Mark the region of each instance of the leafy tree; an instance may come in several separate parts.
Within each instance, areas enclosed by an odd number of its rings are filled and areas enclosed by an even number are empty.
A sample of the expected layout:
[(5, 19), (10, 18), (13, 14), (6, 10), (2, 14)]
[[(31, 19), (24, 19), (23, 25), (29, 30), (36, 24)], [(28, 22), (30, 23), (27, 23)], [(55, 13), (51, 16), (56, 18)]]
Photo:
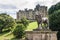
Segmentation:
[(24, 37), (25, 33), (25, 29), (28, 27), (26, 26), (30, 23), (26, 20), (28, 19), (23, 18), (20, 20), (16, 20), (17, 25), (13, 32), (13, 33), (16, 38), (20, 38)]
[[(58, 30), (59, 31), (60, 30), (59, 27), (60, 29), (59, 25), (60, 23), (59, 22), (60, 18), (59, 20), (60, 15), (59, 17), (60, 13), (59, 15), (60, 11), (60, 2), (59, 2), (56, 4), (51, 6), (48, 11), (49, 15), (49, 24), (51, 29), (54, 30)], [(52, 26), (53, 26), (53, 27), (52, 28)]]
[(25, 28), (29, 25), (29, 21), (25, 18), (23, 18), (22, 17), (21, 22), (25, 27)]
[(17, 38), (22, 38), (24, 35), (25, 34), (24, 29), (24, 25), (22, 24), (17, 24), (17, 25), (14, 31), (13, 32), (14, 36)]
[(59, 2), (56, 4), (51, 6), (48, 11), (49, 15), (49, 23), (50, 27), (49, 25), (50, 29), (51, 29), (59, 32), (58, 33), (57, 36), (58, 34), (58, 40), (60, 40), (60, 2)]
[(52, 13), (49, 17), (49, 21), (50, 19), (49, 24), (50, 22), (50, 27), (52, 30), (59, 31), (60, 29), (60, 10), (56, 11), (55, 11), (53, 15)]
[(57, 35), (58, 39), (59, 40), (60, 40), (59, 37), (60, 39), (60, 10), (59, 10), (57, 11), (56, 11), (52, 14), (49, 16), (49, 20), (51, 20), (49, 22), (50, 26), (49, 24), (50, 28), (51, 29), (54, 31), (59, 31)]
[(1, 33), (3, 29), (10, 29), (10, 31), (13, 27), (14, 29), (15, 24), (15, 20), (10, 16), (6, 14), (0, 14), (0, 33)]
[(21, 24), (21, 20), (15, 20), (17, 24)]
[(48, 11), (49, 15), (54, 13), (54, 11), (59, 10), (60, 10), (60, 2), (59, 2), (56, 4), (51, 6)]
[(28, 26), (30, 21), (23, 17), (21, 20), (15, 20), (17, 24), (23, 24), (26, 28)]

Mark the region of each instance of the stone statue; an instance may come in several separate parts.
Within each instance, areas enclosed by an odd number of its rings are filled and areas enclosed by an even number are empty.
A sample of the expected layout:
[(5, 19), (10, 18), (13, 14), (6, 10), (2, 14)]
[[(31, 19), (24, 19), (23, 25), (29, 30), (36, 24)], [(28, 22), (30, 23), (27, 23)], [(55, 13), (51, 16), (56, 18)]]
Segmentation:
[[(35, 16), (35, 17), (37, 21), (38, 25), (38, 29), (48, 29), (48, 19), (46, 17), (42, 17), (42, 15), (40, 14), (38, 15)], [(44, 25), (43, 26), (43, 24), (44, 24)]]
[(41, 29), (42, 29), (42, 19), (41, 15), (36, 15), (35, 17), (37, 21), (38, 25), (38, 28)]
[(43, 29), (49, 29), (49, 24), (48, 26), (49, 22), (47, 17), (43, 17), (42, 20), (42, 22), (44, 25)]

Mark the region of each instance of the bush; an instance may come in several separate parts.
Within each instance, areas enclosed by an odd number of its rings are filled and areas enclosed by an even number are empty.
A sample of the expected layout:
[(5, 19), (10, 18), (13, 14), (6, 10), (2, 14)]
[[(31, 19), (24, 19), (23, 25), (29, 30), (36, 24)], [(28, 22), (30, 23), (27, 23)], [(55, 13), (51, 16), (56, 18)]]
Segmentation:
[(29, 21), (25, 18), (23, 18), (22, 17), (21, 22), (25, 27), (26, 29), (29, 24)]
[(15, 21), (12, 17), (6, 14), (0, 14), (0, 33), (2, 33), (2, 31), (6, 29), (6, 30), (10, 30), (15, 27), (16, 22)]
[(13, 32), (13, 35), (17, 38), (22, 38), (25, 33), (24, 30), (24, 25), (22, 24), (18, 24)]

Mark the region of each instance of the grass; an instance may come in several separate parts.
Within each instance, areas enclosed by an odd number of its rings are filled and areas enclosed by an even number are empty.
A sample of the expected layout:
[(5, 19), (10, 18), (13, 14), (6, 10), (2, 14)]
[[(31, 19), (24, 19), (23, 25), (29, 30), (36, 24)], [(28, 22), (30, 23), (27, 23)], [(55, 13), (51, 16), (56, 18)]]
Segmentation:
[(32, 31), (32, 30), (37, 28), (37, 22), (34, 22), (30, 23), (26, 30), (27, 31)]
[[(8, 33), (4, 33), (0, 34), (0, 40), (8, 40), (6, 39), (10, 40), (13, 40), (14, 37), (12, 33), (10, 32), (6, 32)], [(31, 31), (36, 28), (37, 28), (37, 22), (33, 22), (29, 24), (29, 27), (28, 25), (26, 31)]]
[[(0, 40), (5, 40), (10, 39), (14, 37), (12, 33), (11, 35), (11, 32), (6, 33), (0, 35)], [(10, 34), (10, 35), (9, 36), (9, 34)], [(7, 35), (8, 35), (8, 36), (7, 37)]]

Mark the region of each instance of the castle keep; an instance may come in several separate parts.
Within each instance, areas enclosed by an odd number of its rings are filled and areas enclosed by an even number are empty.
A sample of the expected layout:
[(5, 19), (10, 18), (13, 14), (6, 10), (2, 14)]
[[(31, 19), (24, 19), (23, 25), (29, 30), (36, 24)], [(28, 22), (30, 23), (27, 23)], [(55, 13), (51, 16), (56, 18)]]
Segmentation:
[(17, 13), (17, 19), (19, 20), (23, 17), (27, 18), (29, 20), (35, 20), (35, 15), (39, 14), (37, 15), (41, 14), (43, 16), (41, 17), (46, 17), (48, 15), (47, 11), (47, 7), (45, 6), (40, 6), (39, 4), (37, 5), (36, 6), (33, 11), (33, 9), (26, 10), (28, 9), (23, 10), (19, 10)]

